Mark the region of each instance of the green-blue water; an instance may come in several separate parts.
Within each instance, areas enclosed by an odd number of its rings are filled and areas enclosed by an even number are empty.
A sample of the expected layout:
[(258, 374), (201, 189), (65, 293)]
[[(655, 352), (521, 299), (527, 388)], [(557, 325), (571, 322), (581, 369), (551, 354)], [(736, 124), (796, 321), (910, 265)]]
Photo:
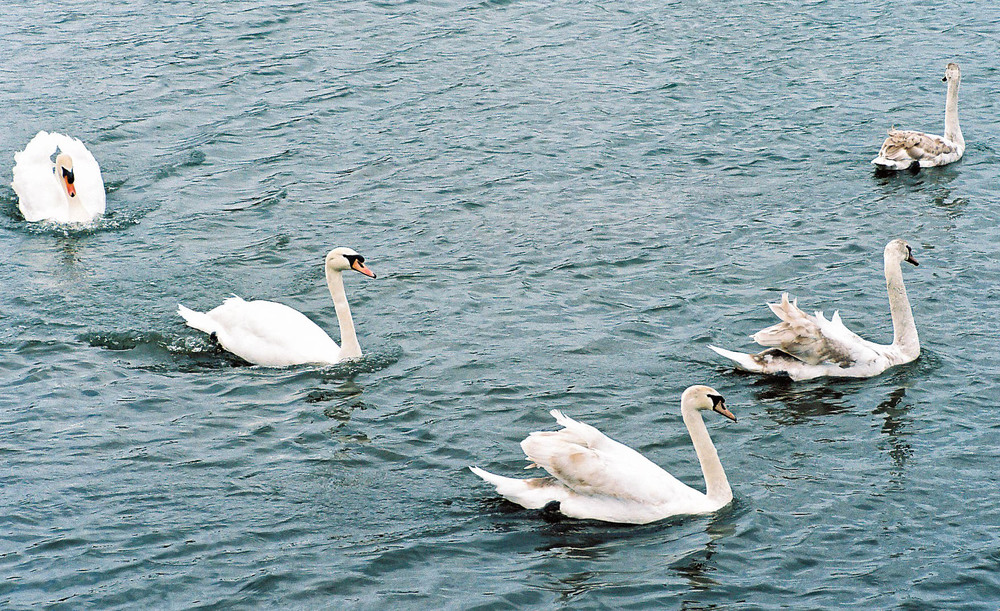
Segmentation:
[[(0, 157), (6, 166), (0, 201), (0, 608), (67, 608), (395, 608), (994, 609), (1000, 606), (998, 353), (1000, 128), (1000, 9), (994, 2), (474, 2), (110, 2), (7, 2), (0, 10)], [(631, 445), (696, 488), (703, 484), (679, 411), (679, 392), (696, 382), (720, 389), (740, 422), (708, 421), (737, 498), (723, 512), (634, 527), (546, 519), (505, 502), (465, 468), (469, 463), (514, 476), (525, 463), (517, 444), (529, 431), (555, 428), (547, 412), (555, 407)], [(924, 350), (920, 361), (870, 380), (794, 383), (737, 374), (705, 346), (752, 347), (748, 335), (772, 322), (765, 304), (789, 290), (806, 309), (839, 310), (852, 330), (881, 343), (892, 337), (880, 260), (883, 245), (894, 236), (908, 239), (922, 265), (904, 270)], [(342, 244), (362, 252), (379, 279), (346, 278), (365, 359), (347, 366), (277, 370), (241, 366), (182, 324), (175, 304), (208, 310), (231, 293), (289, 303), (337, 336), (336, 316), (323, 280), (322, 257)], [(40, 128), (81, 137), (103, 166), (110, 213), (91, 231), (29, 227), (19, 216), (9, 176), (14, 156)], [(875, 178), (869, 166), (889, 126), (942, 132), (947, 61), (962, 65), (960, 116), (968, 148), (961, 162), (915, 175)]]

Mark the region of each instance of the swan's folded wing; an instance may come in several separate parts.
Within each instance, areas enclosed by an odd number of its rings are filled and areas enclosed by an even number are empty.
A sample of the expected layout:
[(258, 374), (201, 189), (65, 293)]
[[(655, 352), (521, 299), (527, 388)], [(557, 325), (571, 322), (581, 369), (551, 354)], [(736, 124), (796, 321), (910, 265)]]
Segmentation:
[(868, 347), (867, 342), (846, 328), (836, 312), (829, 321), (818, 311), (815, 316), (810, 316), (797, 307), (797, 302), (789, 302), (787, 293), (784, 293), (780, 303), (768, 304), (771, 309), (783, 321), (754, 334), (753, 339), (759, 344), (766, 347), (774, 347), (810, 365), (832, 363), (845, 368), (873, 357), (872, 350)]
[(936, 157), (940, 155), (956, 152), (956, 145), (939, 136), (927, 134), (915, 131), (904, 131), (890, 130), (889, 135), (883, 143), (879, 156), (883, 158), (895, 161), (918, 160), (927, 157)]
[(573, 492), (583, 495), (612, 497), (623, 500), (650, 503), (665, 503), (682, 494), (689, 494), (692, 490), (665, 471), (632, 449), (607, 437), (592, 427), (574, 421), (559, 414), (560, 424), (564, 419), (574, 425), (558, 431), (536, 432), (530, 434), (521, 444), (527, 458), (535, 466), (541, 467)]

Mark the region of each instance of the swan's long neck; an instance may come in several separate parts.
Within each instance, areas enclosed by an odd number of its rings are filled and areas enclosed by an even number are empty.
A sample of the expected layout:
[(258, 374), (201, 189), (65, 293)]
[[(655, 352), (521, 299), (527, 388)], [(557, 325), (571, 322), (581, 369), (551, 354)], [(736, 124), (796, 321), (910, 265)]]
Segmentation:
[(65, 182), (62, 177), (63, 166), (57, 163), (54, 167), (53, 175), (55, 179), (59, 184), (60, 191), (66, 204), (66, 219), (71, 222), (85, 222), (91, 220), (91, 214), (83, 204), (81, 198), (79, 191), (75, 191), (75, 196), (71, 197), (67, 189)]
[(944, 138), (964, 146), (964, 141), (959, 124), (958, 111), (958, 98), (960, 79), (955, 79), (949, 80), (947, 93)]
[(361, 357), (362, 353), (356, 334), (352, 317), (347, 299), (341, 271), (333, 270), (328, 268), (326, 271), (328, 287), (334, 302), (341, 333), (341, 359)]
[(920, 355), (920, 348), (918, 335), (911, 308), (903, 281), (901, 264), (886, 257), (885, 262), (885, 274), (894, 334), (893, 345), (897, 346), (904, 356), (915, 358)]
[(706, 482), (706, 494), (709, 499), (717, 502), (722, 506), (732, 500), (732, 491), (715, 447), (711, 440), (700, 411), (695, 409), (682, 406), (682, 416), (691, 437)]

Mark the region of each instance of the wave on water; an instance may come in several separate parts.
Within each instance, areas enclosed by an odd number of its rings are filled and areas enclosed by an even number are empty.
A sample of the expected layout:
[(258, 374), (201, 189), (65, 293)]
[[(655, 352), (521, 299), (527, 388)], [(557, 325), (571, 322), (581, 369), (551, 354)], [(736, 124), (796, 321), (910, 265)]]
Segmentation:
[(13, 191), (8, 189), (0, 192), (0, 227), (14, 231), (20, 231), (33, 235), (51, 235), (65, 237), (76, 237), (116, 231), (138, 225), (143, 215), (133, 211), (118, 209), (109, 209), (106, 213), (90, 223), (81, 223), (65, 224), (48, 221), (34, 222), (27, 222), (17, 206), (17, 198)]
[[(167, 335), (153, 331), (105, 331), (83, 333), (78, 339), (93, 347), (129, 353), (129, 357), (136, 360), (131, 365), (136, 368), (151, 371), (179, 371), (183, 372), (238, 367), (251, 367), (255, 365), (225, 350), (206, 336), (178, 335)], [(323, 378), (339, 380), (351, 378), (359, 374), (370, 373), (389, 367), (400, 359), (402, 351), (398, 346), (383, 350), (376, 350), (365, 354), (362, 358), (318, 368)], [(303, 365), (296, 367), (316, 369), (316, 366)]]

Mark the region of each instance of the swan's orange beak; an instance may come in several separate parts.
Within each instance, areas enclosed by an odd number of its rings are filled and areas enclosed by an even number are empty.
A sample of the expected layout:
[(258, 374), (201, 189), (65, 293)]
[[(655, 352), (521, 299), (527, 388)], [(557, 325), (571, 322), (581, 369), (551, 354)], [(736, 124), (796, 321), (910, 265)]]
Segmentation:
[(62, 179), (64, 183), (66, 191), (69, 197), (72, 198), (76, 196), (76, 192), (74, 184), (75, 178), (73, 171), (62, 168)]
[(915, 266), (919, 266), (919, 263), (913, 256), (911, 252), (905, 260), (906, 262), (910, 263)]
[(360, 273), (372, 278), (376, 278), (376, 274), (362, 262), (356, 258), (351, 264), (351, 268)]
[(722, 404), (718, 404), (713, 410), (722, 415), (735, 422), (737, 421), (737, 418), (726, 408)]

